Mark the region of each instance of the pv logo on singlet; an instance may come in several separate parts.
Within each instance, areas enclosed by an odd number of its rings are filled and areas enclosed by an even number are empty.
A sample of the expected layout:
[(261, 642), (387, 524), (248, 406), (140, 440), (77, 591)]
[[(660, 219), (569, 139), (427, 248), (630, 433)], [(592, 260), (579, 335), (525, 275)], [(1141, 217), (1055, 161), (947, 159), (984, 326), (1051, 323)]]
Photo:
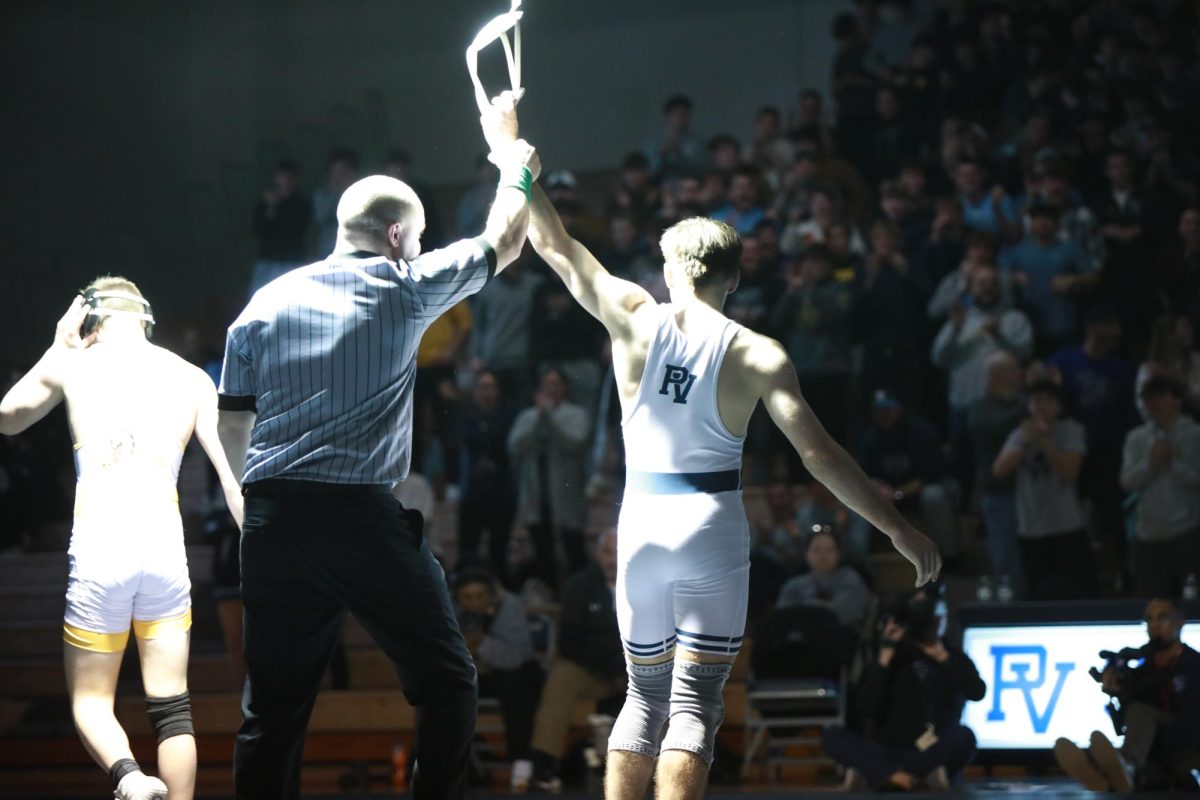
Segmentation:
[(686, 405), (688, 395), (697, 377), (689, 372), (686, 368), (667, 364), (665, 368), (665, 374), (660, 391), (660, 395), (668, 395), (668, 387), (673, 387), (673, 402)]

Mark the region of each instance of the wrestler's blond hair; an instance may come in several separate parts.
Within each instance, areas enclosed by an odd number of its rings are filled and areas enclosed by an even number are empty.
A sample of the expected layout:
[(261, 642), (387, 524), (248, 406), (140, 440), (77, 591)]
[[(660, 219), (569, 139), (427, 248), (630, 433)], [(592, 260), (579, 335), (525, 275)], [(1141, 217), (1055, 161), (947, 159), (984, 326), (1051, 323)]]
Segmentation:
[(390, 226), (398, 222), (405, 222), (415, 215), (423, 215), (423, 208), (414, 190), (402, 181), (383, 175), (374, 175), (359, 180), (345, 190), (338, 204), (337, 215), (339, 226), (348, 233), (376, 240), (383, 238)]
[[(83, 291), (117, 291), (144, 298), (143, 294), (134, 282), (122, 276), (106, 275), (97, 277)], [(146, 312), (146, 307), (134, 301), (113, 297), (106, 297), (97, 299), (97, 304), (103, 308), (121, 311), (140, 313)], [(108, 319), (107, 315), (101, 315), (97, 327), (103, 326)], [(143, 328), (148, 324), (143, 320)]]
[(707, 218), (695, 217), (680, 221), (666, 230), (662, 235), (660, 245), (665, 261), (679, 264), (694, 288), (700, 289), (733, 279), (737, 275), (742, 249), (742, 244), (735, 230), (727, 224)]

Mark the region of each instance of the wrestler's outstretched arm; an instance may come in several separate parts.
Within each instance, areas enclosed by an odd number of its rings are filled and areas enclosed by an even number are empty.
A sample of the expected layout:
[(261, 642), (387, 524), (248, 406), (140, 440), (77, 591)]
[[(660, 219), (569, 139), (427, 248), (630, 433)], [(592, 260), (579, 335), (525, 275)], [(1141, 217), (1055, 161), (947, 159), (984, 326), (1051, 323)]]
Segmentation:
[(95, 340), (95, 333), (86, 338), (80, 336), (80, 327), (87, 314), (82, 296), (77, 296), (56, 327), (55, 340), (35, 365), (13, 386), (0, 402), (0, 434), (9, 435), (19, 434), (43, 418), (63, 399), (62, 376), (66, 360), (71, 357), (72, 351), (85, 348)]
[(806, 469), (844, 504), (867, 520), (891, 539), (893, 546), (916, 567), (918, 587), (939, 577), (942, 564), (936, 545), (916, 529), (890, 504), (883, 499), (871, 481), (854, 460), (827, 432), (803, 397), (794, 365), (782, 345), (772, 339), (746, 331), (738, 336), (739, 346), (747, 347), (745, 360), (751, 381), (774, 422), (787, 437), (800, 456)]
[(568, 234), (552, 204), (540, 186), (534, 185), (533, 189), (529, 227), (529, 239), (538, 255), (554, 270), (580, 305), (607, 328), (612, 335), (617, 336), (628, 331), (633, 315), (644, 306), (654, 306), (653, 299), (646, 290), (634, 283), (612, 276), (583, 245)]

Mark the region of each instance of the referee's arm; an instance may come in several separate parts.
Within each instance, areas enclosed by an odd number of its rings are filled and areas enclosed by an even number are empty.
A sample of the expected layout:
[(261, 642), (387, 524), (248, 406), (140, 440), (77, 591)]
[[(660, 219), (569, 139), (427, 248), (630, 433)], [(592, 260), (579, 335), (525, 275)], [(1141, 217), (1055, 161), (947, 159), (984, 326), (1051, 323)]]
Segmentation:
[(257, 397), (254, 368), (244, 320), (240, 317), (229, 327), (218, 395), (218, 437), (230, 468), (240, 484), (243, 478), (252, 429), (256, 419)]
[(495, 273), (500, 271), (518, 258), (525, 243), (529, 214), (529, 199), (512, 175), (521, 173), (522, 168), (529, 168), (536, 179), (540, 166), (535, 149), (521, 139), (512, 143), (504, 150), (503, 155), (493, 154), (500, 166), (501, 180), (481, 238), (491, 246), (496, 256)]

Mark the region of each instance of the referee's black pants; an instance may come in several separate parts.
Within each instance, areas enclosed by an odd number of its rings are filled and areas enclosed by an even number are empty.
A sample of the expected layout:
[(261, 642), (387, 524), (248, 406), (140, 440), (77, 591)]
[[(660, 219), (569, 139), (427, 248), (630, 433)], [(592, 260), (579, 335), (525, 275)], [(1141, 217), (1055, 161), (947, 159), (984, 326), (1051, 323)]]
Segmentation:
[(241, 570), (247, 676), (243, 700), (243, 721), (235, 746), (235, 786), (238, 799), (299, 798), (301, 759), (306, 728), (324, 672), (339, 638), (346, 610), (352, 612), (396, 667), (407, 700), (418, 709), (412, 793), (415, 798), (462, 798), (476, 711), (478, 675), (457, 623), (442, 570), (421, 534), (420, 514), (405, 511), (386, 488), (268, 480), (246, 485), (245, 522), (241, 545)]

